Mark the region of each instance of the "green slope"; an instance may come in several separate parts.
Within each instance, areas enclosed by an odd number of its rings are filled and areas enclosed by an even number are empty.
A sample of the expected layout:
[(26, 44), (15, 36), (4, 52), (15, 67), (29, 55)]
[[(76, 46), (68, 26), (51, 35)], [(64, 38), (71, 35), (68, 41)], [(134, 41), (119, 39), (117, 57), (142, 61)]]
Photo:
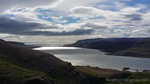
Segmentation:
[[(78, 84), (82, 79), (82, 75), (81, 77), (78, 73), (70, 63), (66, 62), (63, 61), (50, 54), (38, 51), (33, 50), (29, 48), (23, 47), (18, 46), (10, 44), (2, 40), (0, 40), (0, 52), (1, 56), (5, 57), (7, 59), (12, 60), (21, 65), (21, 67), (19, 66), (18, 68), (25, 67), (30, 70), (42, 72), (53, 78), (59, 84)], [(8, 61), (7, 60), (4, 64), (7, 62), (10, 64), (12, 64), (12, 66), (15, 65)], [(7, 67), (12, 69), (11, 65), (10, 65)], [(17, 68), (16, 67), (14, 71), (17, 71)], [(25, 69), (24, 69), (25, 72), (27, 70)], [(19, 70), (22, 71), (24, 71), (23, 70)], [(1, 61), (3, 61), (2, 59)], [(17, 67), (18, 65), (16, 66)]]
[[(42, 72), (32, 70), (25, 67), (19, 63), (13, 60), (11, 60), (7, 58), (1, 54), (0, 55), (0, 84), (21, 84), (30, 83), (28, 84), (32, 83), (29, 81), (32, 81), (36, 79), (36, 80), (42, 82), (38, 84), (42, 84), (47, 83), (50, 82), (48, 83), (53, 84), (53, 80), (44, 73)], [(45, 81), (45, 80), (49, 80), (46, 82)]]

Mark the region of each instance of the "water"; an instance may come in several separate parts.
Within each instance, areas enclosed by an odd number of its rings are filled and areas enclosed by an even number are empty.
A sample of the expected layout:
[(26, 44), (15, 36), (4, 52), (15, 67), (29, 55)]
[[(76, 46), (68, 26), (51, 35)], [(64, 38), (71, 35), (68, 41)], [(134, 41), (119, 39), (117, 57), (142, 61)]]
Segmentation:
[(52, 47), (56, 47), (66, 45), (61, 43), (57, 43), (45, 42), (23, 42), (27, 45), (31, 45), (38, 46), (46, 47), (47, 46)]
[(144, 69), (150, 70), (150, 59), (148, 58), (139, 58), (131, 57), (119, 56), (109, 55), (105, 55), (105, 52), (100, 51), (92, 49), (88, 49), (73, 47), (43, 47), (39, 48), (35, 48), (35, 50), (38, 50), (43, 51), (48, 53), (53, 54), (57, 57), (65, 61), (71, 62), (74, 65), (89, 65), (94, 67), (107, 68), (122, 70), (122, 68), (127, 67), (132, 68), (130, 69), (146, 70)]

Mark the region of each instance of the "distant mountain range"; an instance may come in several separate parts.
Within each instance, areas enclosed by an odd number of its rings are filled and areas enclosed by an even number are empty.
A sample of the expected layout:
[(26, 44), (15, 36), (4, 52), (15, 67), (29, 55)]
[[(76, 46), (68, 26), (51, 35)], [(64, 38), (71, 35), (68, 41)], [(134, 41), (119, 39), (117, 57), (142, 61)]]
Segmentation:
[(93, 39), (90, 39), (80, 40), (72, 44), (66, 45), (64, 46), (72, 46), (77, 47), (88, 48), (101, 50), (107, 52), (109, 53), (107, 54), (111, 54), (123, 56), (128, 56), (141, 57), (145, 57), (150, 58), (150, 38), (97, 38)]

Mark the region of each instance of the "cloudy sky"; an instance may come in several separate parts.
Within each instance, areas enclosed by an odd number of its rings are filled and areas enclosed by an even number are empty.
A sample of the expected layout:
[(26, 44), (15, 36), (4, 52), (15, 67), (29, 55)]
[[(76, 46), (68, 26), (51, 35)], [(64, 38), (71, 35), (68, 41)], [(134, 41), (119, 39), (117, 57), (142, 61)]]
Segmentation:
[(40, 42), (63, 43), (70, 43), (80, 39), (93, 38), (99, 38), (122, 37), (150, 37), (150, 0), (0, 0), (0, 38), (2, 39), (14, 41), (31, 42)]

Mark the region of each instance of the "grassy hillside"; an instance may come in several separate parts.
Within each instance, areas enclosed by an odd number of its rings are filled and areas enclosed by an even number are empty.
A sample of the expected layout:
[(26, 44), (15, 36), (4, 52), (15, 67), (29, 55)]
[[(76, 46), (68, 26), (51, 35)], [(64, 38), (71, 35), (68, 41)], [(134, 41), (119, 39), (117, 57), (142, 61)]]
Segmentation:
[(113, 54), (119, 55), (128, 56), (141, 57), (145, 57), (150, 58), (150, 39), (143, 39), (145, 40), (141, 40), (136, 42), (132, 45), (133, 46), (127, 49), (116, 52)]
[[(17, 71), (16, 73), (19, 73), (23, 71), (24, 69), (24, 71), (29, 72), (25, 70), (27, 69), (22, 68), (23, 65), (23, 67), (25, 67), (30, 70), (35, 71), (42, 72), (53, 78), (53, 80), (56, 80), (54, 81), (59, 83), (58, 84), (62, 83), (63, 84), (77, 84), (81, 81), (82, 77), (77, 71), (75, 71), (73, 66), (69, 63), (63, 61), (50, 54), (41, 52), (40, 51), (36, 51), (29, 48), (23, 47), (18, 46), (10, 44), (2, 40), (0, 40), (0, 49), (1, 59), (4, 58), (9, 61), (5, 61), (6, 60), (1, 60), (3, 66), (8, 63), (10, 65), (6, 66), (11, 69), (9, 70)], [(20, 64), (20, 66), (16, 65), (11, 62), (10, 61), (15, 61), (18, 64)], [(18, 72), (17, 70), (18, 69), (10, 66), (14, 66), (20, 68), (21, 68)], [(6, 67), (1, 67), (4, 68)], [(2, 70), (3, 71), (6, 69)], [(7, 82), (6, 84), (8, 84)]]
[[(150, 84), (150, 72), (131, 72), (121, 71), (110, 69), (102, 69), (97, 67), (83, 66), (77, 66), (76, 68), (83, 73), (87, 74), (91, 76), (99, 78), (100, 81), (101, 78), (101, 81), (103, 78), (107, 79), (103, 82), (105, 82), (105, 84)], [(100, 82), (97, 80), (94, 80), (98, 83), (96, 84), (102, 84), (102, 81)]]
[[(32, 81), (36, 79), (37, 81), (41, 82), (40, 84), (48, 83), (49, 82), (51, 84), (53, 84), (53, 80), (45, 74), (42, 72), (32, 70), (25, 67), (18, 63), (18, 62), (8, 59), (2, 55), (0, 53), (0, 84), (18, 84), (31, 83), (28, 81)], [(48, 80), (46, 83), (45, 80)]]
[(109, 78), (115, 76), (115, 75), (120, 73), (121, 75), (122, 72), (117, 70), (109, 69), (104, 69), (96, 67), (84, 66), (76, 66), (76, 69), (82, 72), (92, 76), (100, 77), (104, 77)]
[[(109, 79), (109, 82), (105, 84), (150, 84), (150, 72), (142, 72), (144, 73), (140, 72), (134, 72), (136, 73), (132, 73), (131, 75), (124, 79), (117, 79), (119, 80), (113, 79)], [(111, 81), (111, 82), (110, 83), (110, 81)]]

